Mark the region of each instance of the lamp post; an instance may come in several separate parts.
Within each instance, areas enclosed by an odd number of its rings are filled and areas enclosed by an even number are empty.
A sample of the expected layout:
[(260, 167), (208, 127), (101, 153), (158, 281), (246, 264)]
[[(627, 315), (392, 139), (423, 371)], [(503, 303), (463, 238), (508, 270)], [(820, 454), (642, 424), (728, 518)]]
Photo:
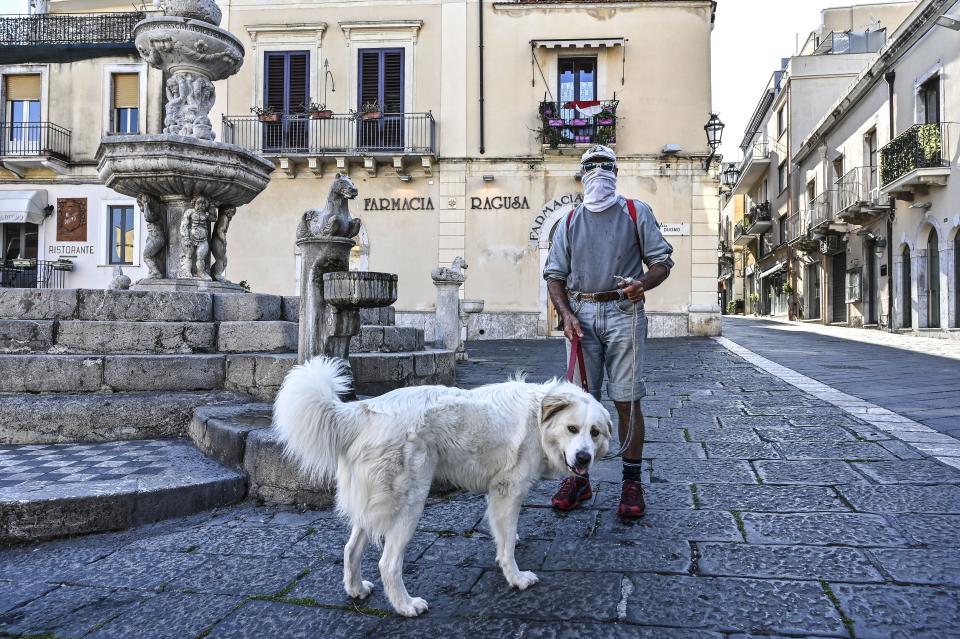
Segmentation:
[(721, 173), (721, 184), (732, 190), (739, 180), (740, 171), (735, 162), (726, 163), (726, 164)]
[(710, 118), (704, 127), (709, 146), (711, 150), (710, 154), (703, 164), (704, 171), (709, 171), (713, 159), (717, 156), (716, 151), (720, 146), (725, 125), (719, 118), (717, 113), (711, 113)]

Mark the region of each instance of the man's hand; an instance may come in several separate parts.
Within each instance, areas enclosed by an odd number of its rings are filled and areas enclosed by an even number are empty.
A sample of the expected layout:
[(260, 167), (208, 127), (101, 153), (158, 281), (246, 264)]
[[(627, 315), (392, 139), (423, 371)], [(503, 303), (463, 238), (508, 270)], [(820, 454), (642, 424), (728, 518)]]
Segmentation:
[(562, 317), (564, 326), (564, 334), (567, 339), (571, 341), (573, 340), (574, 336), (581, 338), (583, 337), (583, 331), (578, 319), (576, 317), (572, 312), (563, 313)]
[(645, 285), (642, 278), (633, 281), (631, 284), (626, 281), (619, 282), (618, 286), (623, 292), (626, 298), (630, 301), (635, 304), (645, 300)]

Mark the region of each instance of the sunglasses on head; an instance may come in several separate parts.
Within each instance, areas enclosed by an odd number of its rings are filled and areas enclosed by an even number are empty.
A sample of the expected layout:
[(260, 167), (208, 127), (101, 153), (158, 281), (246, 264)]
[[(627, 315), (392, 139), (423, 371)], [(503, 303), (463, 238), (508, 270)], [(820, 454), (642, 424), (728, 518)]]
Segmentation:
[(584, 172), (589, 172), (594, 170), (598, 168), (608, 171), (612, 171), (615, 166), (615, 162), (586, 162), (582, 164), (582, 168)]

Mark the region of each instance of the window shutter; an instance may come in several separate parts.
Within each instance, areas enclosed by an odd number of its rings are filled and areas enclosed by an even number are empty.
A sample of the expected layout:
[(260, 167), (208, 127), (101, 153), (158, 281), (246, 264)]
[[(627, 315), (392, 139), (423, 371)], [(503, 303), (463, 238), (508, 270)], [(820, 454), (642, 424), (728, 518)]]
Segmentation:
[(265, 86), (264, 107), (272, 109), (280, 112), (284, 111), (285, 84), (284, 80), (285, 58), (284, 54), (273, 54), (267, 53), (265, 64)]
[(124, 73), (122, 74), (113, 74), (113, 85), (114, 91), (113, 96), (114, 104), (114, 108), (139, 108), (139, 74), (131, 73)]
[(288, 110), (292, 113), (301, 113), (305, 111), (309, 103), (308, 96), (308, 57), (306, 53), (294, 53), (289, 55)]
[(402, 100), (403, 92), (403, 51), (384, 51), (383, 56), (383, 109), (384, 113), (399, 114), (404, 112)]
[(41, 98), (41, 76), (37, 74), (32, 75), (9, 75), (5, 76), (5, 98), (7, 101), (20, 100), (28, 100), (39, 101)]
[(360, 77), (359, 98), (360, 106), (375, 101), (380, 102), (380, 51), (360, 51)]

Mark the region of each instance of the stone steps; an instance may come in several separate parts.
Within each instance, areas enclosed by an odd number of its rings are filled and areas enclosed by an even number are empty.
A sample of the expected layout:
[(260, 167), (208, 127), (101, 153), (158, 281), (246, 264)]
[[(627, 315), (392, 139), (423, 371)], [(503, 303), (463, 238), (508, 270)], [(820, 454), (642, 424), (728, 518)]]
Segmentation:
[(0, 445), (81, 442), (102, 442), (123, 440), (184, 437), (196, 407), (251, 402), (249, 397), (240, 393), (219, 391), (201, 391), (197, 392), (159, 392), (0, 394)]
[(169, 518), (185, 516), (242, 500), (246, 493), (246, 478), (242, 472), (228, 468), (205, 456), (188, 442), (180, 440), (150, 440), (101, 443), (17, 446), (0, 446), (0, 545), (110, 530), (124, 529)]
[(286, 321), (224, 321), (219, 324), (217, 335), (216, 350), (222, 353), (278, 352), (297, 352), (299, 323)]
[(295, 504), (317, 508), (331, 506), (334, 494), (332, 486), (322, 484), (311, 479), (286, 457), (271, 428), (272, 403), (257, 403), (234, 406), (202, 407), (195, 411), (189, 429), (189, 436), (199, 450), (225, 466), (241, 470), (248, 479), (248, 497), (271, 504)]
[(383, 326), (375, 325), (363, 325), (359, 334), (351, 338), (350, 351), (354, 353), (380, 353), (414, 351), (420, 351), (424, 349), (424, 333), (422, 329), (411, 327)]

